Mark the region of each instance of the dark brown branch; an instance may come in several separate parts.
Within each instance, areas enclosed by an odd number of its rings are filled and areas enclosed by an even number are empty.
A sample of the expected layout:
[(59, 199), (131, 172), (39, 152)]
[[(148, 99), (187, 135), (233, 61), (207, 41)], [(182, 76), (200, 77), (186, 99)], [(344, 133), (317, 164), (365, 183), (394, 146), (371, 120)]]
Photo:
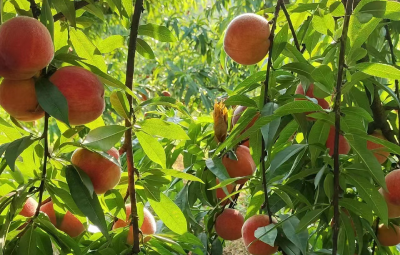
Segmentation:
[[(84, 1), (80, 1), (78, 2), (74, 2), (75, 10), (81, 9), (82, 8), (90, 4), (89, 2)], [(58, 13), (53, 16), (53, 20), (56, 21), (57, 21), (65, 17), (63, 13), (60, 12)], [(93, 2), (97, 2), (100, 0), (93, 0)], [(34, 0), (29, 0), (32, 1)]]
[[(126, 93), (129, 104), (130, 112), (130, 119), (125, 119), (125, 126), (128, 127), (127, 131), (125, 133), (125, 137), (124, 146), (126, 149), (126, 156), (128, 169), (129, 183), (128, 189), (131, 202), (131, 224), (133, 227), (133, 237), (134, 241), (132, 250), (131, 254), (138, 254), (140, 251), (139, 238), (140, 232), (138, 222), (139, 220), (136, 203), (135, 180), (135, 176), (134, 174), (135, 170), (133, 158), (132, 147), (132, 130), (131, 125), (135, 123), (130, 120), (134, 114), (133, 107), (133, 99), (130, 94)], [(143, 12), (143, 0), (136, 0), (134, 12), (132, 17), (132, 21), (130, 29), (130, 33), (128, 49), (127, 65), (126, 76), (126, 80), (125, 84), (128, 89), (132, 91), (133, 81), (135, 56), (136, 48), (136, 44), (141, 13)]]
[[(271, 32), (269, 37), (270, 43), (269, 53), (268, 60), (266, 75), (266, 79), (264, 82), (264, 105), (270, 102), (269, 91), (269, 81), (270, 73), (272, 65), (272, 56), (274, 40), (276, 26), (277, 20), (279, 14), (280, 8), (283, 3), (283, 0), (278, 0), (277, 4), (275, 8), (274, 16), (272, 20), (272, 27)], [(269, 218), (270, 222), (272, 222), (272, 214), (270, 209), (268, 193), (268, 189), (266, 175), (265, 159), (268, 154), (267, 150), (265, 146), (264, 138), (261, 138), (262, 142), (262, 154), (260, 159), (262, 179), (263, 180), (264, 198), (264, 204), (262, 205), (262, 209), (266, 208)]]
[(291, 21), (290, 16), (285, 6), (285, 3), (283, 2), (281, 2), (281, 7), (285, 15), (290, 29), (292, 34), (295, 45), (298, 51), (301, 51), (299, 42), (298, 41), (297, 37), (296, 32)]
[(35, 19), (38, 19), (41, 13), (41, 10), (40, 10), (35, 2), (35, 0), (28, 0), (30, 3), (30, 7), (32, 11), (32, 14)]
[[(388, 42), (391, 54), (392, 65), (396, 66), (396, 57), (394, 52), (394, 48), (392, 40), (390, 33), (389, 26), (387, 25), (385, 25), (386, 35), (386, 39)], [(395, 80), (395, 92), (398, 99), (400, 99), (399, 84), (399, 80)], [(398, 111), (397, 110), (398, 122), (399, 120), (398, 126), (399, 124), (398, 137), (399, 142), (400, 140), (400, 112)], [(386, 20), (384, 21), (388, 21), (390, 20)]]
[(339, 178), (340, 173), (339, 150), (340, 115), (341, 91), (343, 80), (343, 74), (345, 63), (345, 50), (350, 17), (352, 10), (354, 0), (348, 0), (346, 4), (346, 14), (344, 18), (343, 28), (342, 35), (340, 41), (340, 48), (337, 79), (336, 88), (336, 94), (334, 106), (335, 120), (335, 128), (334, 151), (333, 155), (334, 163), (334, 194), (333, 199), (334, 213), (333, 222), (334, 220), (333, 233), (333, 243), (332, 254), (335, 255), (337, 254), (338, 244), (338, 237), (340, 225), (339, 215), (340, 217), (339, 206), (339, 195), (340, 191)]

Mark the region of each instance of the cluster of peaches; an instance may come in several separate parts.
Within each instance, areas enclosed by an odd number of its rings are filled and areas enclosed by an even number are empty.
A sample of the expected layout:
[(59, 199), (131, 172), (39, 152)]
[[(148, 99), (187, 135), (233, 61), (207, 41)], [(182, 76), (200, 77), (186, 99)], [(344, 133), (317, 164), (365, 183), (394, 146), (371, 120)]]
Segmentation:
[[(228, 26), (224, 39), (224, 50), (231, 59), (240, 64), (245, 65), (251, 65), (256, 64), (265, 58), (269, 50), (270, 43), (269, 39), (270, 33), (269, 22), (264, 18), (254, 14), (243, 14), (233, 19)], [(238, 210), (232, 209), (225, 209), (216, 217), (215, 226), (216, 233), (222, 238), (226, 240), (236, 240), (242, 237), (249, 253), (255, 255), (269, 255), (274, 254), (278, 249), (277, 245), (273, 247), (257, 239), (254, 232), (260, 227), (265, 227), (271, 223), (268, 215), (257, 215), (250, 217), (246, 222)], [(223, 164), (231, 178), (238, 177), (248, 176), (254, 173), (256, 166), (251, 156), (249, 149), (249, 141), (247, 140), (237, 147), (235, 152), (237, 159), (230, 159), (226, 154), (222, 159)], [(400, 170), (396, 170), (387, 175), (386, 180), (389, 192), (380, 190), (388, 205), (389, 211), (389, 218), (395, 218), (400, 217), (400, 188), (397, 184), (400, 180)], [(378, 237), (382, 245), (389, 246), (400, 244), (400, 228), (395, 225), (393, 229), (382, 225), (379, 228)], [(317, 98), (314, 94), (314, 86), (312, 83), (306, 91), (301, 84), (297, 88), (295, 93), (315, 100), (324, 109), (330, 109), (329, 103), (324, 98)], [(384, 150), (384, 146), (368, 141), (367, 148), (373, 151), (376, 158), (380, 164), (384, 163), (387, 159), (389, 155), (388, 151)], [(226, 136), (226, 131), (227, 125), (222, 124), (221, 117), (218, 121), (214, 111), (214, 125), (215, 135), (218, 141), (224, 140)], [(331, 126), (326, 144), (330, 156), (333, 156), (335, 130), (334, 126)], [(351, 148), (346, 139), (341, 134), (339, 137), (339, 154), (348, 154)], [(232, 120), (234, 126), (247, 107), (240, 106), (235, 109)], [(230, 194), (234, 190), (236, 184), (243, 184), (248, 180), (244, 179), (240, 179), (234, 184), (227, 185), (226, 189)], [(220, 188), (217, 191), (217, 199), (223, 199), (227, 197), (224, 191)], [(371, 135), (381, 139), (385, 139), (380, 132), (375, 132)], [(255, 116), (246, 128), (247, 129), (252, 126), (259, 116)], [(308, 100), (304, 98), (297, 98), (294, 100)], [(309, 118), (307, 119), (312, 121), (315, 119)], [(252, 37), (252, 41), (247, 39)]]
[[(48, 66), (54, 57), (54, 47), (50, 33), (44, 25), (34, 18), (19, 16), (9, 20), (0, 26), (0, 75), (3, 79), (0, 86), (0, 106), (14, 118), (20, 121), (33, 121), (42, 118), (45, 114), (38, 101), (35, 88), (35, 81), (42, 75), (42, 70)], [(66, 99), (68, 106), (68, 117), (70, 125), (84, 125), (97, 119), (103, 113), (105, 106), (103, 85), (96, 75), (85, 69), (73, 66), (66, 66), (59, 69), (49, 77), (49, 81), (54, 84)], [(97, 153), (80, 147), (73, 154), (70, 162), (85, 172), (91, 180), (96, 194), (103, 194), (116, 186), (120, 182), (121, 170), (118, 165)], [(52, 201), (41, 205), (40, 210), (48, 215), (51, 222), (58, 228), (72, 237), (79, 236), (85, 229), (82, 223), (69, 211), (63, 216), (61, 221), (57, 221)], [(141, 228), (143, 234), (150, 235), (155, 233), (156, 227), (155, 219), (148, 210), (144, 208), (144, 220)], [(26, 202), (20, 214), (26, 217), (32, 217), (35, 213), (38, 204), (31, 196)], [(113, 229), (128, 226), (131, 206), (127, 205), (126, 210), (127, 217), (125, 221), (120, 219), (114, 223)], [(119, 161), (119, 152), (113, 147), (107, 153)], [(133, 244), (133, 231), (131, 226), (127, 239), (128, 243)]]

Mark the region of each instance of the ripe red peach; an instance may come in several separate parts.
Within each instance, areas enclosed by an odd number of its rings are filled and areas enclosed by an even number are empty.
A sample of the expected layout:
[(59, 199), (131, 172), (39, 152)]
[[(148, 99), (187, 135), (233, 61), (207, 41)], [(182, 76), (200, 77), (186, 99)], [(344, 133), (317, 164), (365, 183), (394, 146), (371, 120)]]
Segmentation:
[(0, 86), (0, 104), (6, 112), (16, 119), (20, 121), (33, 121), (42, 118), (44, 115), (44, 111), (39, 105), (36, 95), (35, 88), (35, 83), (33, 79), (19, 80), (14, 80), (4, 79)]
[(18, 16), (3, 23), (0, 27), (0, 76), (8, 79), (21, 80), (32, 78), (37, 72), (49, 65), (54, 55), (54, 48), (51, 36), (47, 28), (40, 22), (34, 18), (23, 16)]
[(262, 60), (267, 54), (269, 50), (270, 42), (269, 38), (270, 34), (270, 29), (268, 21), (261, 16), (255, 14), (247, 13), (248, 14), (243, 14), (236, 17), (230, 22), (227, 28), (224, 39), (224, 48), (226, 53), (236, 62), (243, 65), (251, 65), (256, 64)]
[(167, 97), (171, 97), (171, 96), (170, 92), (166, 91), (164, 91), (163, 90), (162, 95)]
[[(156, 224), (154, 216), (151, 213), (147, 208), (144, 208), (144, 219), (142, 224), (140, 227), (141, 230), (144, 235), (151, 235), (155, 234), (156, 230)], [(131, 212), (131, 205), (126, 205), (126, 220), (124, 221), (120, 219), (119, 219), (115, 222), (113, 226), (113, 230), (119, 228), (128, 226), (130, 216)], [(128, 235), (127, 239), (127, 243), (131, 245), (132, 245), (134, 240), (133, 233), (133, 228), (134, 227), (130, 226)], [(147, 242), (151, 239), (151, 236), (146, 236), (144, 239), (145, 244)]]
[(385, 195), (385, 193), (381, 187), (379, 190), (379, 191), (384, 198), (387, 204), (388, 210), (388, 215), (389, 219), (396, 218), (400, 217), (400, 205), (396, 205), (389, 201)]
[[(230, 159), (227, 154), (222, 158), (222, 162), (231, 178), (247, 176), (251, 175), (255, 172), (256, 166), (252, 157), (250, 153), (250, 151), (248, 147), (241, 145), (239, 145), (236, 150), (235, 152), (237, 159), (238, 160), (232, 159)], [(235, 182), (238, 184), (243, 184), (249, 179), (241, 179)]]
[[(244, 243), (249, 253), (253, 255), (271, 255), (276, 253), (278, 249), (278, 246), (271, 246), (259, 240), (255, 236), (255, 232), (258, 228), (267, 226), (270, 224), (269, 215), (254, 215), (246, 220), (242, 228), (242, 235)], [(273, 218), (272, 223), (277, 223)]]
[(40, 210), (45, 213), (46, 213), (50, 220), (53, 225), (55, 226), (60, 230), (72, 237), (76, 237), (83, 233), (85, 229), (83, 225), (73, 214), (68, 211), (67, 212), (63, 217), (60, 224), (57, 224), (56, 214), (55, 213), (53, 205), (53, 202), (49, 202), (41, 206)]
[(38, 205), (37, 201), (31, 197), (29, 197), (26, 201), (20, 213), (19, 214), (25, 217), (30, 217), (34, 216), (35, 213)]
[[(103, 194), (109, 190), (115, 187), (119, 182), (121, 176), (121, 172), (120, 167), (113, 162), (97, 153), (90, 151), (86, 149), (79, 148), (72, 154), (71, 162), (78, 167), (88, 175), (91, 180), (93, 184), (94, 190), (97, 194)], [(119, 152), (115, 148), (111, 148), (107, 153), (118, 161), (119, 159)]]
[[(333, 126), (331, 126), (327, 141), (326, 142), (326, 146), (329, 150), (329, 155), (332, 156), (334, 152), (334, 147), (335, 131), (335, 127)], [(343, 136), (339, 134), (339, 154), (348, 154), (350, 150), (350, 146), (347, 140)]]
[(218, 235), (222, 238), (226, 240), (236, 240), (242, 237), (242, 232), (241, 234), (242, 227), (244, 223), (244, 218), (240, 213), (238, 210), (227, 208), (219, 215), (217, 217), (215, 221), (215, 230)]
[(57, 87), (67, 100), (68, 106), (69, 121), (71, 125), (82, 125), (93, 121), (100, 117), (103, 112), (105, 107), (104, 94), (104, 87), (100, 80), (94, 74), (87, 70), (80, 67), (70, 66), (59, 68), (50, 78), (50, 81)]
[[(374, 151), (374, 155), (380, 164), (384, 163), (387, 159), (390, 154), (387, 150), (383, 149), (385, 148), (383, 145), (371, 142), (372, 141), (367, 141), (367, 146), (368, 150)], [(370, 135), (381, 139), (386, 140), (383, 135), (379, 132), (374, 132), (374, 133)]]
[(390, 226), (386, 226), (382, 224), (380, 225), (379, 225), (377, 237), (381, 245), (386, 246), (394, 246), (400, 243), (400, 229), (398, 226), (394, 225)]
[(400, 184), (399, 186), (400, 180), (400, 170), (398, 169), (391, 172), (387, 175), (386, 175), (385, 179), (388, 191), (389, 192), (383, 191), (383, 192), (386, 199), (388, 201), (395, 205), (400, 205)]

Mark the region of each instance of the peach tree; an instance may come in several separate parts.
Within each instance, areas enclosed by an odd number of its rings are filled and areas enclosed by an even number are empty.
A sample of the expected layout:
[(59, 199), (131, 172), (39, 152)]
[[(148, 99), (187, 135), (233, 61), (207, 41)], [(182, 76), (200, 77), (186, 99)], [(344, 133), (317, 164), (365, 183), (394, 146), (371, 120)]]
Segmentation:
[(354, 0), (292, 1), (225, 1), (84, 0), (0, 0), (0, 254), (177, 254), (218, 255), (231, 245), (231, 241), (240, 240), (248, 254), (261, 255), (284, 254), (294, 255), (319, 254), (400, 254), (400, 172), (399, 168), (400, 116), (399, 68), (400, 50), (400, 3), (395, 1)]

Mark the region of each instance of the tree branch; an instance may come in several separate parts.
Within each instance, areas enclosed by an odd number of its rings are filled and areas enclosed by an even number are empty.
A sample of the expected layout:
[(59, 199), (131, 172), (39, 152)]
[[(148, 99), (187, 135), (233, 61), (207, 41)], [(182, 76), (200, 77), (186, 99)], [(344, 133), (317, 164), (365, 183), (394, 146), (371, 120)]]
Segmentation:
[(28, 0), (30, 3), (30, 7), (32, 11), (33, 17), (36, 19), (38, 19), (39, 15), (40, 17), (41, 11), (42, 10), (40, 10), (35, 2), (35, 0)]
[[(386, 39), (388, 42), (391, 54), (392, 65), (396, 66), (396, 57), (394, 52), (394, 48), (392, 40), (390, 33), (389, 26), (387, 25), (385, 25), (386, 35)], [(395, 90), (397, 98), (400, 99), (399, 84), (399, 80), (395, 80)], [(399, 128), (398, 139), (400, 142), (400, 113), (398, 110), (397, 113), (399, 124), (398, 122)], [(388, 21), (390, 20), (386, 20), (384, 21)]]
[[(379, 223), (380, 219), (381, 218), (377, 217), (376, 222), (375, 232), (375, 236), (377, 236), (379, 227)], [(374, 240), (372, 250), (372, 255), (373, 255), (375, 254), (376, 242), (374, 238)]]
[[(74, 2), (75, 10), (81, 9), (82, 8), (90, 4), (89, 2), (84, 1), (80, 1), (78, 2)], [(57, 21), (65, 17), (63, 13), (61, 12), (58, 13), (53, 16), (53, 20), (56, 21)], [(100, 0), (93, 0), (93, 2), (97, 2)], [(31, 1), (35, 1), (33, 0), (28, 0)]]
[(298, 41), (297, 37), (296, 32), (291, 21), (290, 16), (285, 6), (285, 3), (283, 2), (281, 2), (281, 7), (285, 15), (290, 29), (292, 34), (295, 45), (298, 51), (301, 51), (299, 42)]
[[(274, 16), (272, 20), (272, 27), (271, 32), (269, 37), (270, 43), (269, 53), (268, 60), (266, 75), (266, 79), (264, 82), (264, 99), (263, 104), (265, 105), (270, 102), (269, 91), (269, 81), (270, 73), (272, 65), (272, 56), (274, 39), (277, 20), (279, 14), (280, 8), (283, 3), (283, 0), (278, 0), (277, 4), (275, 8)], [(267, 209), (268, 214), (270, 222), (272, 222), (272, 215), (268, 199), (268, 189), (266, 175), (265, 159), (268, 154), (267, 150), (265, 146), (264, 138), (261, 138), (262, 142), (262, 154), (260, 159), (262, 179), (263, 179), (264, 199), (264, 204), (262, 205), (262, 209)]]
[[(131, 121), (133, 114), (134, 116), (133, 105), (133, 100), (132, 96), (126, 93), (129, 104), (130, 112), (130, 119), (125, 119), (125, 126), (128, 127), (127, 131), (125, 133), (125, 140), (123, 145), (126, 149), (126, 154), (128, 170), (129, 182), (129, 186), (128, 186), (131, 203), (131, 224), (133, 227), (133, 238), (134, 242), (131, 254), (138, 254), (140, 251), (139, 241), (140, 242), (139, 236), (140, 232), (138, 222), (139, 219), (137, 209), (136, 203), (135, 180), (135, 171), (132, 150), (132, 130), (131, 125), (135, 124)], [(130, 29), (130, 33), (128, 49), (127, 65), (126, 76), (126, 80), (125, 84), (128, 89), (132, 90), (133, 83), (134, 67), (135, 58), (136, 44), (141, 13), (143, 12), (143, 0), (136, 0), (132, 21)]]
[(333, 243), (332, 254), (337, 255), (338, 237), (340, 225), (339, 215), (340, 217), (339, 206), (339, 195), (340, 191), (339, 178), (340, 172), (339, 165), (340, 167), (339, 156), (339, 143), (340, 121), (340, 115), (341, 91), (343, 80), (343, 72), (345, 64), (345, 50), (350, 17), (352, 10), (354, 0), (348, 0), (346, 4), (346, 14), (344, 18), (343, 30), (340, 42), (341, 47), (340, 48), (337, 79), (336, 88), (336, 94), (334, 106), (335, 120), (335, 128), (334, 151), (333, 155), (334, 163), (334, 195), (333, 199), (334, 213), (333, 239)]

